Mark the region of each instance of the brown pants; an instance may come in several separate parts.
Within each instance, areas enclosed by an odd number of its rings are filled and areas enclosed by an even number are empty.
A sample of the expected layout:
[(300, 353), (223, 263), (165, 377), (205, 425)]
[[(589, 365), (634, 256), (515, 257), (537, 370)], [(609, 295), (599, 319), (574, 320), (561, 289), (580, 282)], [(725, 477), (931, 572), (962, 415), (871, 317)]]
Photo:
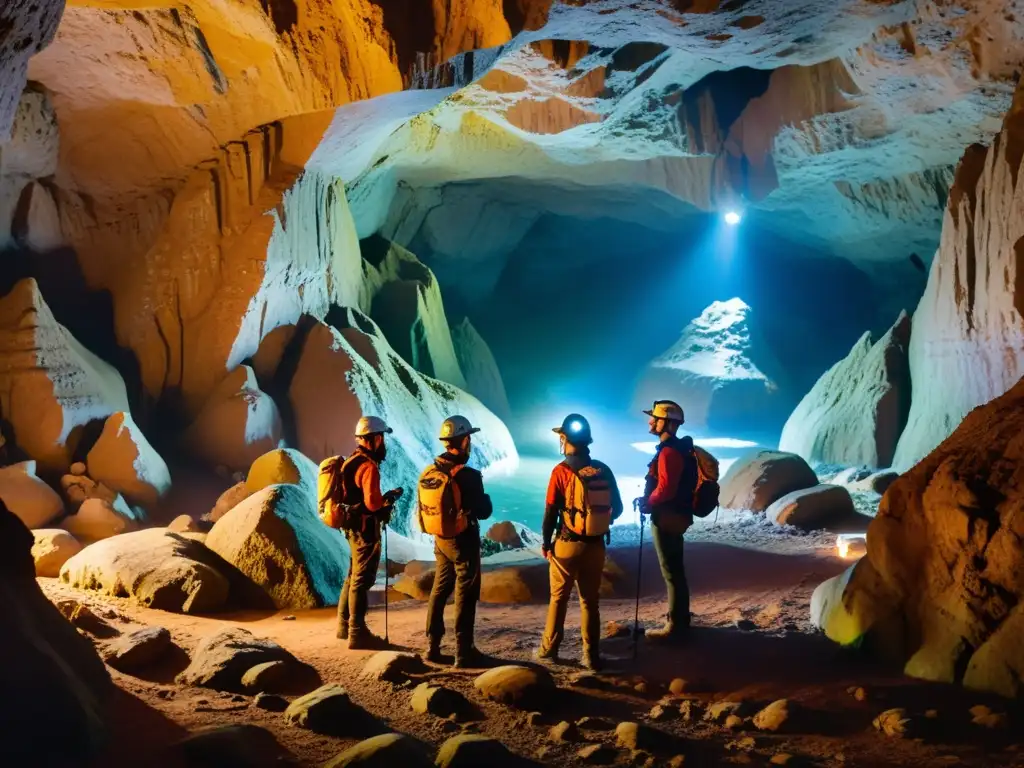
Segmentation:
[(578, 588), (581, 611), (581, 624), (584, 656), (597, 655), (600, 633), (599, 596), (602, 575), (605, 559), (605, 546), (603, 541), (587, 542), (569, 542), (559, 539), (555, 541), (549, 567), (550, 589), (550, 601), (545, 630), (541, 646), (542, 652), (557, 651), (563, 639), (566, 613), (573, 586)]

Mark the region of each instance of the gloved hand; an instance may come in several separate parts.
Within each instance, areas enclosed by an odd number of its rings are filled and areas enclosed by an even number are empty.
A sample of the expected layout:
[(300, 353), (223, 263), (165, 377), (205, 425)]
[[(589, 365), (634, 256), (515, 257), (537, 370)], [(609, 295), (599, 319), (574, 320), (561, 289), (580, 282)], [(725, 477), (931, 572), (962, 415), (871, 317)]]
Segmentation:
[(383, 498), (386, 505), (390, 506), (397, 502), (397, 500), (401, 498), (404, 492), (404, 488), (396, 488), (390, 490), (383, 494)]

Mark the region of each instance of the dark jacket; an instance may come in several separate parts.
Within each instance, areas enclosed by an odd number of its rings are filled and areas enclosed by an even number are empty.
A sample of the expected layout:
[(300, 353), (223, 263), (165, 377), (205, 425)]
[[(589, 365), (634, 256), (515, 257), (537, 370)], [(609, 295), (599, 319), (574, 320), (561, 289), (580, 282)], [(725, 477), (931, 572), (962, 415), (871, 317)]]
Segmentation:
[(542, 527), (543, 540), (545, 548), (550, 548), (552, 539), (557, 528), (560, 536), (571, 541), (580, 541), (599, 540), (604, 537), (592, 537), (580, 536), (562, 527), (562, 513), (565, 507), (565, 498), (558, 481), (559, 466), (564, 462), (574, 473), (589, 465), (599, 466), (606, 473), (609, 481), (612, 498), (612, 522), (620, 517), (623, 511), (623, 505), (616, 481), (610, 467), (591, 458), (589, 451), (581, 449), (579, 452), (566, 456), (563, 462), (556, 466), (552, 474), (552, 481), (549, 485), (547, 502)]
[(698, 468), (692, 438), (687, 436), (682, 438), (672, 437), (660, 443), (653, 458), (648, 467), (643, 498), (647, 513), (654, 514), (661, 510), (683, 513), (688, 513), (692, 510), (693, 496), (698, 481)]
[[(454, 476), (454, 480), (460, 492), (463, 511), (467, 512), (473, 522), (487, 519), (492, 516), (493, 506), (490, 497), (484, 490), (481, 471), (467, 466), (463, 466)], [(435, 461), (439, 468), (448, 473), (457, 465), (465, 465), (469, 456), (452, 454), (447, 452), (438, 456)]]

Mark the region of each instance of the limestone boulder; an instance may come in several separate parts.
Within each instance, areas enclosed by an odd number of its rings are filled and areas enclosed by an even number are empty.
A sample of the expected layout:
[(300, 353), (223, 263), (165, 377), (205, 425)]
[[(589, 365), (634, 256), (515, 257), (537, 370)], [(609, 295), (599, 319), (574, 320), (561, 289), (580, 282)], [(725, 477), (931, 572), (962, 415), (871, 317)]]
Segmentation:
[(521, 708), (539, 707), (547, 701), (555, 690), (554, 678), (544, 668), (510, 665), (492, 668), (475, 679), (474, 686), (481, 694), (492, 701)]
[(492, 524), (486, 533), (486, 537), (492, 541), (511, 549), (520, 549), (525, 545), (514, 524), (510, 521), (502, 521)]
[[(867, 643), (886, 647), (911, 676), (956, 683), (1013, 697), (1024, 696), (1024, 648), (1019, 641), (1022, 624), (1020, 604), (1024, 595), (1024, 553), (1019, 544), (1024, 531), (1019, 512), (1024, 501), (1024, 439), (1024, 381), (1005, 394), (970, 413), (960, 426), (925, 459), (895, 480), (882, 498), (877, 517), (868, 529), (867, 553), (850, 572), (819, 586), (812, 601), (812, 617), (836, 641), (844, 644)], [(904, 643), (897, 642), (895, 624), (904, 627)]]
[(216, 611), (224, 606), (229, 596), (229, 580), (218, 569), (217, 559), (201, 543), (163, 529), (149, 529), (108, 538), (90, 545), (68, 560), (60, 570), (60, 580), (79, 589), (94, 590), (113, 596), (126, 596), (147, 607), (174, 612), (201, 613)]
[(325, 768), (346, 768), (350, 767), (371, 768), (392, 768), (397, 765), (406, 768), (431, 768), (434, 764), (427, 755), (427, 751), (423, 745), (407, 735), (396, 733), (387, 733), (364, 740), (346, 750), (326, 764)]
[(222, 725), (200, 728), (190, 733), (169, 750), (169, 756), (178, 764), (193, 766), (236, 766), (240, 768), (259, 768), (293, 764), (294, 756), (278, 742), (274, 734), (262, 727), (249, 723), (244, 724)]
[(62, 527), (79, 539), (86, 542), (94, 542), (121, 534), (138, 530), (141, 520), (118, 494), (113, 503), (99, 498), (89, 498), (82, 503), (75, 514), (70, 515), (61, 522)]
[(779, 411), (778, 386), (771, 377), (778, 366), (752, 327), (752, 309), (738, 297), (725, 301), (715, 301), (685, 327), (674, 345), (648, 364), (637, 382), (634, 399), (634, 407), (648, 409), (656, 399), (671, 399), (683, 404), (687, 423), (714, 430), (730, 431), (754, 423), (764, 423), (766, 416)]
[(64, 512), (64, 505), (58, 494), (43, 481), (36, 476), (36, 462), (31, 460), (6, 467), (0, 468), (0, 500), (31, 529), (40, 528), (60, 517)]
[(500, 418), (507, 419), (512, 415), (504, 383), (496, 361), (487, 343), (468, 319), (464, 319), (452, 328), (452, 339), (456, 355), (463, 374), (466, 380), (466, 389)]
[(88, 474), (91, 478), (124, 496), (127, 501), (145, 508), (151, 508), (169, 491), (171, 484), (170, 473), (163, 459), (152, 447), (129, 413), (123, 411), (111, 415), (105, 422), (99, 438), (89, 451), (87, 457)]
[(57, 577), (63, 564), (82, 549), (81, 543), (67, 531), (60, 529), (38, 529), (33, 531), (32, 555), (35, 565), (35, 572), (37, 577)]
[(366, 731), (380, 731), (380, 726), (369, 713), (353, 701), (342, 686), (335, 684), (328, 684), (292, 701), (284, 713), (286, 722), (322, 734), (347, 737), (368, 735)]
[(317, 487), (318, 466), (305, 455), (296, 449), (280, 448), (268, 452), (258, 457), (251, 465), (244, 485), (250, 495), (276, 484), (290, 484), (300, 486), (311, 498), (316, 499)]
[(104, 659), (108, 664), (118, 670), (128, 672), (145, 668), (159, 661), (171, 648), (173, 644), (169, 631), (165, 627), (151, 626), (142, 628), (118, 637), (107, 646)]
[(347, 541), (338, 531), (325, 527), (318, 517), (314, 501), (302, 487), (290, 483), (269, 486), (245, 499), (216, 522), (206, 538), (206, 547), (233, 565), (266, 592), (278, 608), (313, 608), (337, 603), (347, 569), (348, 553)]
[(787, 494), (770, 505), (765, 512), (765, 518), (779, 526), (787, 525), (806, 530), (848, 530), (860, 524), (860, 530), (864, 531), (871, 519), (861, 515), (855, 510), (852, 498), (846, 488), (837, 485), (823, 484)]
[(720, 504), (725, 509), (741, 509), (763, 512), (773, 503), (789, 493), (814, 487), (819, 484), (817, 476), (804, 459), (794, 454), (779, 451), (761, 450), (749, 453), (732, 464), (721, 481)]
[(34, 279), (23, 279), (0, 302), (0, 411), (11, 425), (17, 446), (38, 463), (41, 472), (65, 472), (88, 424), (129, 409), (124, 382), (114, 368), (86, 349), (54, 318)]
[(890, 485), (899, 477), (899, 473), (892, 470), (882, 470), (871, 474), (864, 478), (847, 484), (847, 488), (852, 492), (867, 492), (880, 494), (884, 494)]
[(863, 465), (874, 468), (890, 466), (910, 408), (911, 390), (908, 350), (911, 333), (911, 319), (904, 312), (884, 336), (873, 343), (870, 333), (865, 333), (846, 357), (827, 371), (801, 401), (784, 426), (779, 444), (779, 450), (797, 454), (812, 463)]
[(92, 498), (100, 499), (113, 504), (120, 498), (119, 494), (106, 486), (91, 479), (85, 473), (86, 469), (84, 463), (75, 463), (83, 470), (79, 473), (66, 474), (62, 477), (60, 483), (67, 501), (69, 512), (75, 512), (85, 500)]
[(247, 630), (239, 627), (227, 627), (212, 632), (200, 638), (190, 657), (190, 665), (174, 679), (180, 685), (195, 686), (240, 693), (246, 691), (242, 679), (250, 669), (265, 663), (281, 661), (300, 669), (302, 665), (292, 654), (272, 640), (255, 636)]
[(469, 768), (473, 766), (487, 765), (496, 768), (512, 768), (524, 765), (524, 761), (513, 753), (500, 741), (477, 734), (463, 734), (450, 738), (441, 745), (435, 763), (439, 768)]
[(241, 481), (223, 492), (218, 498), (214, 506), (203, 518), (205, 520), (209, 522), (216, 522), (239, 503), (249, 497), (253, 493), (245, 481)]
[(16, 244), (30, 251), (44, 252), (60, 248), (64, 243), (58, 210), (55, 202), (47, 187), (40, 183), (34, 181), (28, 183), (22, 190), (19, 196), (11, 224), (11, 237)]
[(260, 389), (252, 368), (243, 365), (227, 376), (214, 390), (183, 438), (183, 446), (190, 454), (212, 466), (224, 466), (233, 471), (246, 470), (262, 455), (278, 447), (281, 437), (281, 418), (277, 407), (272, 398)]
[(0, 636), (0, 687), (9, 705), (4, 707), (3, 723), (4, 737), (0, 745), (0, 763), (7, 765), (62, 764), (81, 760), (101, 748), (107, 736), (107, 701), (113, 689), (108, 673), (89, 640), (78, 632), (43, 594), (36, 581), (32, 555), (33, 537), (24, 524), (0, 502), (0, 610), (3, 616), (19, 618), (6, 621)]
[(512, 565), (486, 569), (481, 576), (481, 602), (501, 604), (521, 604), (528, 603), (538, 597), (545, 598), (549, 586), (548, 567), (546, 562), (529, 565)]

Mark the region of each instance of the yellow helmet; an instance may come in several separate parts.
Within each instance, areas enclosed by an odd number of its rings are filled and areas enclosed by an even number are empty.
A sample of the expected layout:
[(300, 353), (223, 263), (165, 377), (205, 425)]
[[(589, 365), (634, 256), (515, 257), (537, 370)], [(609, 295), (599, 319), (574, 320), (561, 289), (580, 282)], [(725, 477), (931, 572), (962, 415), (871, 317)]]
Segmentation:
[(659, 400), (654, 402), (652, 409), (643, 411), (646, 414), (657, 419), (661, 419), (684, 422), (684, 413), (682, 407), (673, 401), (667, 400)]

